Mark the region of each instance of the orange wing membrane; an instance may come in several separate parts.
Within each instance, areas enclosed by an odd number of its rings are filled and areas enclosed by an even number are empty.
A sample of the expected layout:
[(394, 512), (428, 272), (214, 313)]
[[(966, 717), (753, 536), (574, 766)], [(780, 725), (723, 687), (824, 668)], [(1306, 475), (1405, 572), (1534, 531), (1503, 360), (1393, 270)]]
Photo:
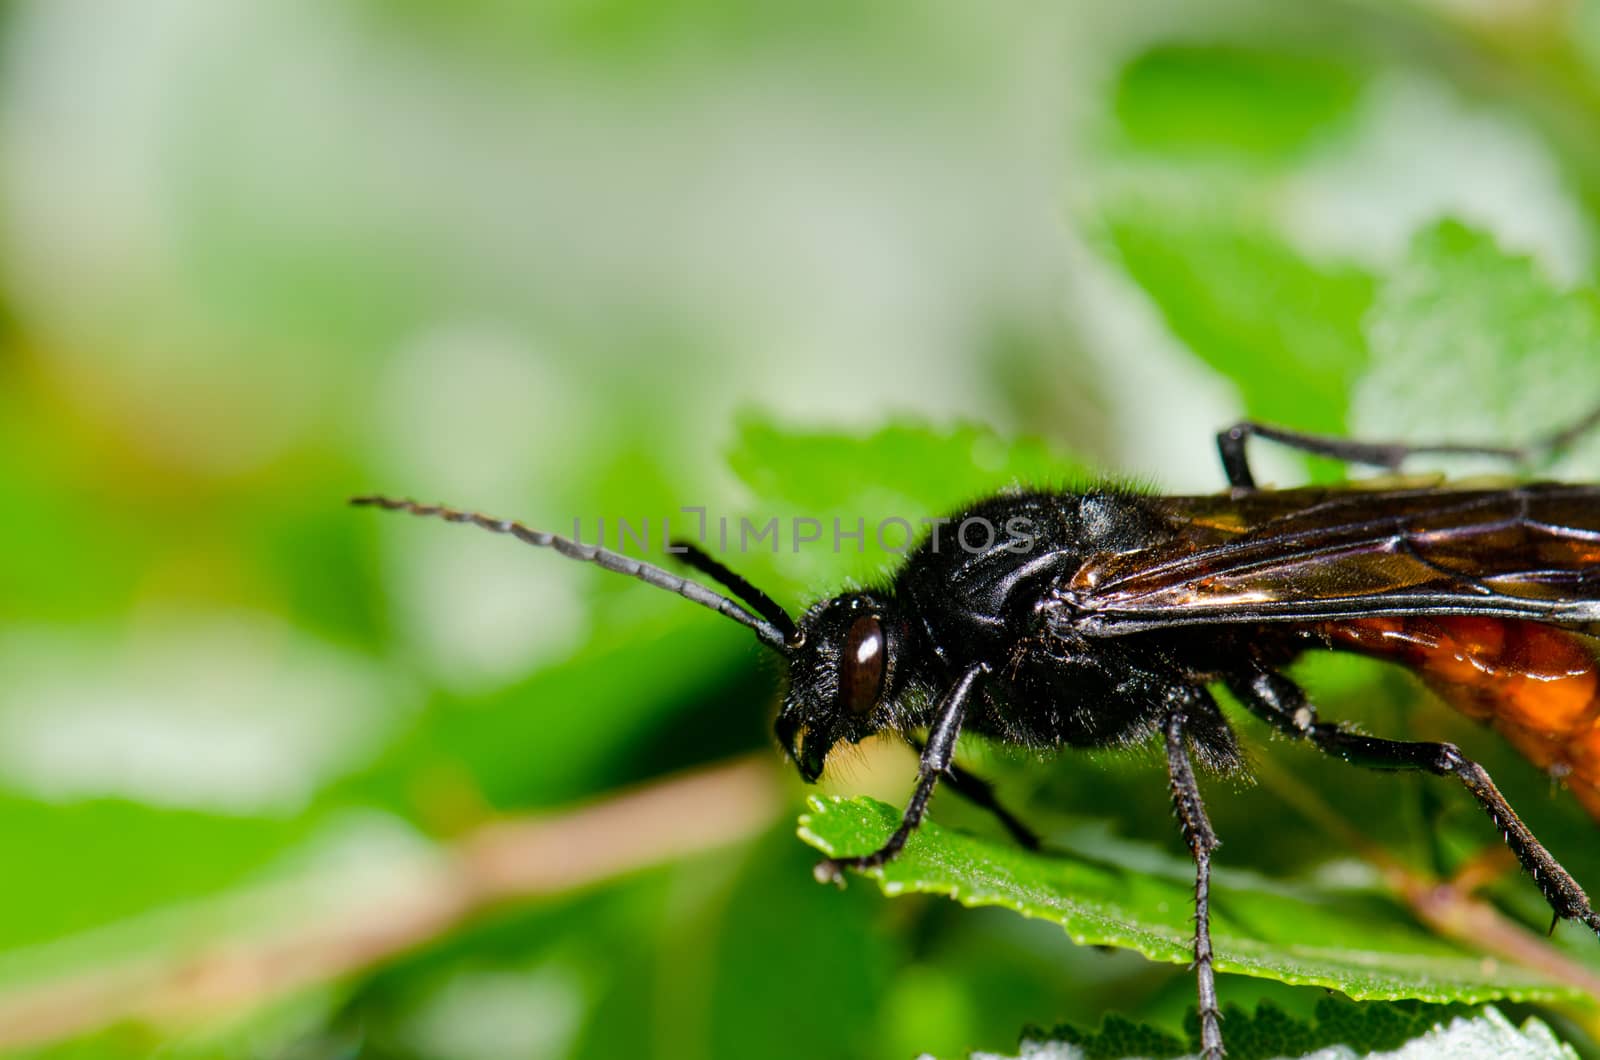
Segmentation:
[(1600, 821), (1600, 666), (1597, 662), (1597, 642), (1591, 637), (1535, 622), (1465, 616), (1411, 617), (1328, 622), (1321, 629), (1332, 646), (1402, 663), (1419, 675), (1440, 697), (1467, 716), (1492, 727), (1534, 764), (1562, 780), (1593, 817)]

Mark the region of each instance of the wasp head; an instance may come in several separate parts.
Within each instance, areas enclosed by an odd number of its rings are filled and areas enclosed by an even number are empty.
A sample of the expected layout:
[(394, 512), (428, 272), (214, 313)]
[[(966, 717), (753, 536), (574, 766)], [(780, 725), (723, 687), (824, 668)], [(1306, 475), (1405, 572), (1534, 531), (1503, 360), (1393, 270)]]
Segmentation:
[(822, 601), (807, 611), (798, 622), (796, 641), (789, 649), (789, 688), (775, 725), (777, 737), (807, 782), (818, 780), (830, 749), (843, 740), (854, 744), (879, 731), (901, 728), (897, 694), (904, 684), (898, 663), (907, 634), (890, 601), (878, 594), (857, 593)]

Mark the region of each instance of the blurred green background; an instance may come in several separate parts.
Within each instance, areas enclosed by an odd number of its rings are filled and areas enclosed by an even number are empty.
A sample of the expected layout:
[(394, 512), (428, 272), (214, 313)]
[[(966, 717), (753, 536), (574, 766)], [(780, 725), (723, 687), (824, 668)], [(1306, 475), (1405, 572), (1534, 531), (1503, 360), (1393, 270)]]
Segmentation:
[[(816, 887), (792, 824), (805, 792), (769, 745), (777, 675), (746, 633), (662, 593), (468, 531), (344, 508), (348, 494), (381, 491), (452, 501), (562, 531), (576, 518), (660, 516), (688, 503), (738, 514), (932, 501), (943, 478), (936, 441), (870, 436), (886, 423), (981, 424), (1003, 439), (1041, 437), (1065, 477), (1087, 467), (1183, 492), (1220, 485), (1210, 434), (1243, 413), (1317, 431), (1516, 440), (1572, 417), (1600, 397), (1593, 282), (1600, 189), (1600, 12), (1560, 0), (1212, 4), (757, 0), (39, 1), (0, 8), (0, 840), (0, 1040), (36, 1057), (892, 1057), (1012, 1048), (1024, 1023), (1095, 1025), (1107, 1010), (1177, 1028), (1193, 991), (1184, 969), (1072, 946), (1057, 929), (995, 911)], [(724, 842), (463, 918), (442, 914), (393, 948), (358, 936), (326, 963), (318, 943), (352, 922), (404, 927), (413, 887), (449, 877), (452, 853), (489, 821), (561, 807), (746, 752), (775, 778)], [(1481, 756), (1576, 876), (1600, 886), (1593, 823), (1512, 754), (1379, 668), (1318, 660), (1308, 675), (1328, 711), (1397, 734), (1456, 737)], [(1018, 762), (974, 752), (1051, 834), (1106, 834), (1180, 855), (1158, 766), (1141, 757)], [(1406, 861), (1444, 873), (1494, 839), (1467, 800), (1418, 781), (1352, 777), (1241, 722), (1244, 735)], [(1371, 869), (1260, 789), (1214, 785), (1213, 814), (1231, 867), (1371, 883)], [(883, 568), (893, 557), (814, 553), (744, 563), (791, 608)], [(831, 787), (903, 799), (910, 759), (879, 752), (846, 764)], [(1306, 1010), (1321, 993), (1225, 977), (1226, 999)], [(1492, 888), (1510, 916), (1544, 928), (1538, 893), (1513, 875)], [(195, 957), (282, 938), (300, 946), (261, 967)], [(1263, 451), (1266, 480), (1338, 474)], [(1004, 487), (1010, 463), (961, 444)], [(1585, 1016), (1546, 1012), (1583, 1045)], [(939, 820), (988, 827), (945, 800)], [(1593, 966), (1593, 940), (1559, 936)]]

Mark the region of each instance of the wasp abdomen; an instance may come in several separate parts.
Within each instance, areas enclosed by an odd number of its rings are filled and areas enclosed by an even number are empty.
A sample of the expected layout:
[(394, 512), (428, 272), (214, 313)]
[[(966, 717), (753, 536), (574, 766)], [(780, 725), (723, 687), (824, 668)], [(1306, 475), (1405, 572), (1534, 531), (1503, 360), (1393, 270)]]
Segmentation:
[(1600, 819), (1600, 642), (1581, 634), (1529, 621), (1468, 616), (1409, 616), (1328, 622), (1323, 628), (1335, 647), (1393, 659), (1413, 670), (1453, 707), (1500, 732), (1523, 755), (1564, 782), (1593, 817)]

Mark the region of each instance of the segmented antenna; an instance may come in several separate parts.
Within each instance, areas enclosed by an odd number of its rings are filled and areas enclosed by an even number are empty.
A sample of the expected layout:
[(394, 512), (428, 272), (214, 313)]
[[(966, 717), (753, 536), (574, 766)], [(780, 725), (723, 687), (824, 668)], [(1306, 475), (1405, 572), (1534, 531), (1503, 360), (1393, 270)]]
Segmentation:
[(679, 539), (672, 542), (672, 546), (682, 563), (710, 577), (721, 584), (749, 608), (781, 631), (790, 647), (798, 645), (799, 633), (793, 619), (766, 593), (691, 542)]
[(782, 626), (763, 614), (753, 614), (735, 601), (699, 584), (647, 563), (610, 550), (530, 528), (519, 522), (439, 505), (377, 495), (351, 497), (349, 504), (444, 519), (449, 522), (471, 524), (492, 532), (510, 535), (530, 545), (552, 549), (569, 558), (595, 564), (607, 570), (626, 575), (671, 592), (720, 613), (753, 630), (762, 641), (780, 651), (786, 651), (794, 624), (772, 601), (753, 587), (748, 587), (784, 618)]

